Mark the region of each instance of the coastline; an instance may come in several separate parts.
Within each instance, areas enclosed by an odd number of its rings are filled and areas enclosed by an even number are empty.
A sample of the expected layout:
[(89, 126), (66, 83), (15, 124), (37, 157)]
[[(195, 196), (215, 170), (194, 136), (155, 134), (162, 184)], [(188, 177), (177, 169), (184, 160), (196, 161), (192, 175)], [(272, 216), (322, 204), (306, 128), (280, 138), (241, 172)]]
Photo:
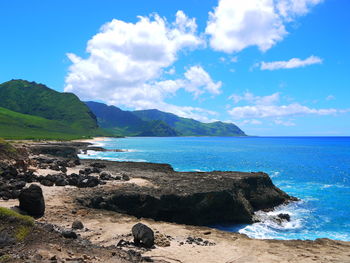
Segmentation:
[[(157, 221), (143, 218), (139, 219), (133, 216), (106, 210), (89, 208), (77, 202), (77, 199), (92, 192), (94, 188), (78, 188), (69, 186), (59, 187), (55, 186), (49, 187), (40, 185), (43, 189), (47, 207), (46, 215), (37, 221), (44, 223), (52, 223), (67, 228), (76, 219), (81, 220), (89, 231), (78, 231), (82, 238), (86, 238), (94, 244), (106, 246), (114, 245), (121, 240), (132, 241), (130, 231), (132, 226), (141, 221), (155, 230), (160, 240), (155, 249), (147, 250), (138, 249), (131, 245), (126, 245), (122, 249), (135, 249), (145, 256), (164, 262), (292, 262), (350, 262), (350, 242), (344, 242), (326, 239), (319, 239), (311, 241), (292, 240), (288, 241), (278, 240), (263, 240), (251, 239), (242, 234), (226, 232), (211, 228), (200, 226), (194, 226)], [(130, 175), (130, 181), (109, 181), (104, 185), (98, 186), (95, 190), (119, 188), (123, 185), (137, 185), (141, 187), (149, 186), (155, 184), (143, 175), (134, 177)], [(68, 168), (67, 173), (74, 173), (96, 161), (101, 162), (101, 160), (81, 160), (81, 165), (76, 167)], [(0, 206), (11, 207), (18, 204), (17, 200), (1, 201)], [(188, 237), (208, 241), (211, 245), (207, 246), (200, 242), (188, 242)], [(48, 169), (36, 169), (36, 174), (45, 175), (54, 172)], [(129, 168), (132, 167), (132, 163), (124, 163), (125, 169), (131, 175)], [(99, 142), (101, 138), (85, 141), (83, 143)]]

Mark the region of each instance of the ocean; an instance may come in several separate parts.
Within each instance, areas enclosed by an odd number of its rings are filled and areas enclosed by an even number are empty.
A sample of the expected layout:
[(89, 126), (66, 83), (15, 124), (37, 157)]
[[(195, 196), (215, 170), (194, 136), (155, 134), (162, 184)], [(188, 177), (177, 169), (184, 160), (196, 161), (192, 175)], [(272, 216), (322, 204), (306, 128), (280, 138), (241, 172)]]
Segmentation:
[[(306, 239), (327, 238), (350, 241), (350, 137), (241, 137), (237, 138), (229, 137), (175, 137), (159, 138), (135, 137), (131, 138), (110, 138), (96, 143), (108, 149), (125, 149), (127, 152), (98, 152), (88, 151), (88, 155), (80, 155), (81, 158), (93, 158), (120, 161), (142, 161), (171, 164), (176, 171), (211, 171), (215, 170), (230, 171), (262, 171), (268, 173), (276, 186), (293, 196), (298, 197), (301, 201), (278, 207), (272, 212), (259, 214), (265, 221), (249, 225), (240, 225), (212, 226), (223, 230), (243, 233), (254, 238), (283, 239)], [(291, 217), (291, 221), (279, 225), (268, 219), (269, 214), (277, 214), (279, 213), (288, 213)]]

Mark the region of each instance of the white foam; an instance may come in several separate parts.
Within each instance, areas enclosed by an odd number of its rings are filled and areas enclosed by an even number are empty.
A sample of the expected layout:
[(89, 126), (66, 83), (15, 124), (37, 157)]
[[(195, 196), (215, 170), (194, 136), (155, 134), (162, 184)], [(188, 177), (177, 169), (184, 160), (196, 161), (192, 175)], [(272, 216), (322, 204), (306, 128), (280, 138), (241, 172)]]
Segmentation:
[[(257, 218), (259, 218), (260, 222), (250, 225), (246, 226), (238, 231), (240, 233), (245, 234), (252, 238), (263, 239), (293, 239), (293, 237), (289, 237), (288, 234), (291, 230), (293, 232), (302, 230), (305, 225), (305, 220), (306, 214), (311, 212), (298, 206), (303, 203), (302, 201), (297, 204), (282, 205), (269, 212), (257, 211), (255, 214)], [(288, 223), (288, 221), (277, 222), (276, 216), (281, 213), (290, 215), (291, 219)]]

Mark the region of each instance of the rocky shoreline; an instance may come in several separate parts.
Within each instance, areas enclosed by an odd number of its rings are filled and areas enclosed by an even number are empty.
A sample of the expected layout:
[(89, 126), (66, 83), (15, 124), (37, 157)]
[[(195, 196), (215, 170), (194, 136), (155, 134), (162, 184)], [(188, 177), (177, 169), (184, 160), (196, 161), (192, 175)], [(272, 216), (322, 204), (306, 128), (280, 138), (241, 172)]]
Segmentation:
[[(41, 185), (46, 204), (45, 216), (37, 220), (37, 231), (46, 231), (47, 235), (56, 235), (56, 247), (62, 246), (61, 253), (57, 253), (56, 261), (51, 261), (43, 254), (41, 259), (33, 260), (33, 254), (38, 253), (38, 247), (26, 252), (29, 262), (69, 262), (65, 244), (67, 240), (76, 242), (63, 234), (67, 229), (76, 234), (77, 241), (86, 245), (84, 250), (86, 259), (81, 254), (76, 262), (259, 262), (290, 262), (291, 258), (300, 262), (350, 262), (349, 243), (328, 240), (306, 241), (251, 240), (243, 235), (216, 230), (202, 226), (220, 223), (251, 223), (255, 221), (254, 212), (263, 209), (272, 209), (276, 206), (296, 200), (273, 185), (268, 175), (264, 173), (219, 172), (201, 173), (177, 173), (167, 164), (98, 161), (94, 160), (79, 160), (77, 153), (81, 151), (105, 149), (98, 147), (91, 148), (91, 144), (86, 142), (54, 142), (34, 143), (14, 143), (18, 155), (0, 163), (1, 182), (0, 193), (0, 206), (10, 207), (18, 204), (16, 199), (20, 196), (22, 188), (31, 184)], [(155, 230), (154, 245), (151, 249), (142, 248), (133, 243), (131, 227), (141, 221)], [(72, 224), (77, 218), (84, 223), (82, 228), (72, 230)], [(86, 253), (88, 246), (94, 246), (95, 259)], [(281, 222), (289, 219), (288, 215), (281, 214), (275, 219)], [(45, 227), (53, 224), (58, 232), (48, 231)], [(22, 254), (15, 248), (11, 248), (14, 255)], [(32, 243), (23, 247), (22, 252), (31, 247)], [(329, 256), (331, 250), (337, 251), (337, 255)], [(0, 259), (5, 253), (0, 247)], [(190, 255), (197, 253), (194, 261)], [(217, 252), (223, 253), (222, 257), (216, 256)], [(324, 252), (324, 257), (321, 261), (320, 255)], [(255, 245), (261, 247), (250, 250)], [(11, 250), (7, 249), (6, 253), (10, 255)], [(13, 260), (8, 262), (26, 262)]]

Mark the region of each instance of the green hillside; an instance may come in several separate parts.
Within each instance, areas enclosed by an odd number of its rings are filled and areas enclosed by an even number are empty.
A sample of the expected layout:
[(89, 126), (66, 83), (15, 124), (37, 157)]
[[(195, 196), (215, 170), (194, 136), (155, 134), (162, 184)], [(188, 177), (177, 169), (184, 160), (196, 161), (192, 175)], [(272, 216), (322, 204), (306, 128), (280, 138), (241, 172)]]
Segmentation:
[(244, 132), (234, 124), (220, 122), (204, 123), (191, 119), (183, 118), (173, 114), (164, 112), (157, 110), (124, 111), (114, 106), (108, 106), (104, 103), (91, 102), (84, 102), (97, 117), (99, 125), (107, 130), (114, 135), (129, 136), (245, 136)]
[(172, 128), (164, 122), (157, 120), (145, 121), (141, 119), (135, 115), (131, 112), (122, 110), (117, 107), (113, 106), (109, 106), (105, 104), (96, 102), (88, 101), (90, 102), (85, 102), (92, 112), (97, 116), (98, 124), (107, 131), (115, 136), (171, 136), (178, 136), (179, 134)]
[(163, 112), (155, 109), (153, 110), (146, 110), (134, 111), (133, 113), (140, 118), (146, 121), (159, 120), (164, 122), (174, 129), (180, 134), (184, 136), (246, 136), (244, 132), (237, 126), (231, 123), (224, 123), (219, 121), (211, 123), (203, 123), (192, 119), (180, 117), (176, 115), (169, 113)]
[(95, 117), (86, 105), (80, 101), (76, 95), (69, 93), (61, 93), (53, 90), (44, 85), (33, 82), (29, 82), (24, 80), (11, 80), (0, 85), (0, 107), (6, 108), (16, 112), (42, 117), (51, 120), (58, 120), (65, 123), (71, 127), (85, 131), (96, 129), (98, 128), (97, 122)]
[(62, 123), (58, 121), (50, 120), (40, 117), (24, 114), (19, 113), (0, 107), (0, 137), (7, 139), (73, 139), (82, 137), (79, 132), (72, 132), (72, 130), (69, 126)]
[(66, 93), (61, 93), (50, 89), (44, 85), (22, 80), (13, 80), (0, 84), (0, 137), (11, 139), (70, 139), (103, 135), (108, 134), (99, 129), (97, 123), (96, 118), (86, 105), (77, 98), (74, 94)]

